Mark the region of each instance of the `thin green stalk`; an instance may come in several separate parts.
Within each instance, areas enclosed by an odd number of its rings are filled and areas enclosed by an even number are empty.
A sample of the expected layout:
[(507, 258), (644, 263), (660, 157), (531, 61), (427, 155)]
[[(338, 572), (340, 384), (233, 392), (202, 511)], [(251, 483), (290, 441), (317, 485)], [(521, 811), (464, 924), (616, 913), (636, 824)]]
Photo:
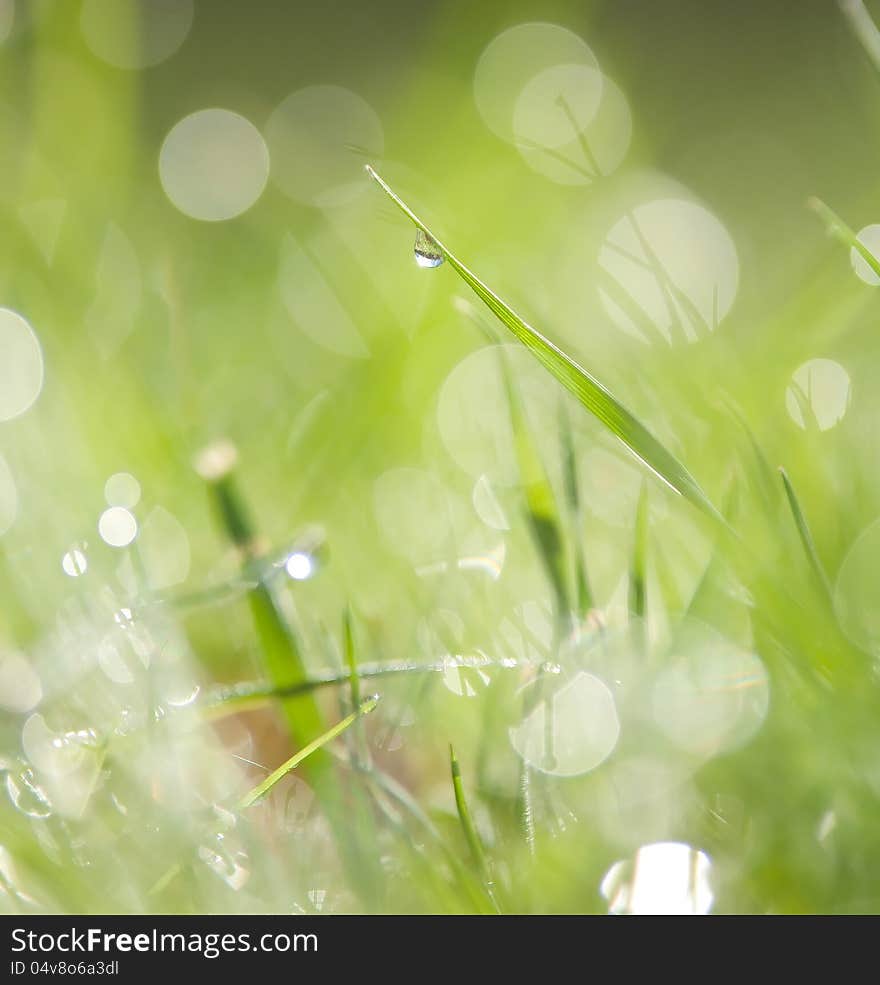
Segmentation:
[(458, 816), (474, 863), (479, 873), (488, 897), (497, 911), (501, 913), (496, 896), (490, 868), (482, 843), (471, 816), (464, 792), (461, 777), (460, 767), (452, 745), (449, 744), (451, 775)]
[(858, 238), (852, 229), (830, 208), (820, 199), (813, 197), (808, 200), (807, 204), (825, 223), (828, 233), (849, 247), (855, 249), (876, 275), (880, 278), (880, 261)]
[(362, 716), (369, 713), (378, 705), (379, 697), (373, 697), (362, 703), (356, 710), (305, 746), (287, 760), (240, 800), (238, 806), (239, 810), (243, 810), (251, 806), (262, 797), (279, 781), (313, 754), (342, 733)]
[(669, 486), (705, 513), (724, 525), (725, 521), (687, 469), (613, 396), (609, 390), (557, 346), (528, 324), (459, 260), (371, 167), (366, 165), (367, 172), (413, 223), (433, 240), (450, 265), (509, 330), (538, 360), (544, 367), (614, 434), (618, 437), (635, 456)]
[(631, 615), (641, 620), (646, 616), (647, 608), (647, 551), (648, 529), (648, 504), (647, 487), (643, 482), (638, 500), (634, 530), (633, 554), (629, 588), (629, 607)]
[[(294, 684), (278, 688), (249, 682), (219, 689), (213, 693), (202, 711), (203, 717), (209, 720), (219, 719), (227, 715), (264, 706), (274, 700), (283, 701), (295, 696), (352, 683), (349, 670), (312, 677)], [(359, 665), (358, 674), (360, 680), (414, 674), (446, 673), (449, 665), (441, 660), (427, 664), (396, 663)], [(526, 665), (519, 662), (512, 665), (481, 657), (476, 658), (458, 657), (459, 667), (499, 667), (507, 669)]]
[[(256, 585), (247, 595), (267, 674), (273, 689), (280, 691), (302, 685), (308, 678), (297, 636), (283, 613), (276, 584), (261, 577), (267, 556), (258, 538), (243, 497), (235, 481), (236, 452), (232, 446), (220, 444), (206, 449), (197, 461), (197, 469), (208, 484), (223, 528), (243, 557), (243, 576), (256, 581)], [(291, 692), (281, 699), (281, 709), (294, 747), (303, 746), (310, 751), (307, 767), (307, 778), (333, 831), (339, 849), (358, 895), (367, 902), (373, 899), (377, 888), (375, 876), (377, 859), (361, 847), (359, 829), (351, 825), (342, 785), (334, 770), (332, 760), (319, 746), (304, 745), (312, 736), (324, 734), (325, 724), (313, 690), (309, 688)]]
[[(361, 683), (354, 635), (353, 616), (351, 605), (345, 607), (343, 618), (343, 648), (346, 666), (348, 670), (351, 707), (355, 709), (361, 706)], [(365, 768), (369, 763), (370, 758), (362, 723), (357, 722), (352, 730), (354, 737), (354, 748), (357, 765), (361, 768)]]
[(571, 608), (566, 583), (566, 568), (564, 554), (564, 540), (560, 531), (559, 513), (551, 484), (529, 429), (522, 404), (502, 348), (498, 348), (501, 370), (510, 413), (517, 462), (525, 505), (526, 518), (535, 544), (552, 587), (556, 605), (556, 624), (559, 629), (567, 618)]
[(575, 588), (575, 605), (578, 618), (583, 619), (594, 606), (594, 601), (590, 585), (584, 540), (581, 529), (582, 520), (580, 494), (574, 441), (569, 416), (562, 401), (559, 410), (559, 429), (562, 452), (563, 482), (568, 509), (571, 538), (574, 544), (573, 553)]
[(785, 491), (788, 503), (806, 555), (812, 570), (829, 602), (833, 599), (831, 584), (819, 557), (812, 534), (792, 484), (784, 468), (780, 467), (779, 471)]
[[(289, 687), (302, 682), (307, 676), (298, 641), (282, 612), (274, 590), (259, 577), (259, 569), (265, 557), (231, 467), (206, 476), (222, 526), (244, 559), (244, 580), (252, 584), (248, 598), (267, 673), (275, 689)], [(323, 720), (313, 696), (308, 693), (293, 695), (281, 705), (293, 743), (300, 746), (308, 736), (323, 731)]]

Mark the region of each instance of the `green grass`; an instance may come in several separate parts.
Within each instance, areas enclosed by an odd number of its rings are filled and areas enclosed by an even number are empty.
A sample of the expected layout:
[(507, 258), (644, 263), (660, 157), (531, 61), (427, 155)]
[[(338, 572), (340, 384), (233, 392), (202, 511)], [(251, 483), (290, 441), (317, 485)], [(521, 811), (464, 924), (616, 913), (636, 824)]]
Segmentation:
[[(880, 276), (880, 263), (852, 231), (876, 222), (876, 76), (835, 5), (806, 5), (793, 36), (789, 13), (770, 5), (647, 4), (631, 19), (598, 2), (560, 5), (559, 22), (588, 39), (629, 100), (635, 139), (621, 168), (577, 185), (558, 184), (532, 169), (540, 144), (509, 145), (488, 132), (474, 104), (473, 71), (482, 49), (517, 17), (501, 3), (394, 12), (394, 32), (375, 11), (269, 10), (219, 3), (177, 56), (142, 73), (112, 69), (87, 50), (74, 6), (25, 14), (1, 48), (0, 303), (26, 315), (42, 345), (46, 384), (33, 409), (0, 425), (0, 909), (10, 912), (227, 912), (600, 913), (633, 907), (657, 843), (690, 845), (683, 884), (694, 901), (699, 850), (709, 858), (713, 913), (878, 912), (878, 595), (870, 548), (880, 500), (874, 441), (879, 363), (874, 290), (851, 271), (852, 249)], [(284, 94), (323, 80), (349, 87), (378, 110), (387, 149), (345, 145), (351, 200), (307, 204), (277, 188), (280, 160), (258, 204), (231, 222), (197, 223), (174, 210), (157, 180), (157, 155), (169, 127), (201, 104), (227, 104), (262, 128)], [(656, 310), (605, 265), (608, 231), (650, 199), (701, 202), (738, 247), (737, 299), (720, 318), (718, 284), (684, 285), (690, 275), (712, 269), (711, 241), (664, 252), (663, 233), (635, 223), (637, 281), (656, 287)], [(107, 476), (126, 470), (139, 479), (138, 537), (130, 547), (110, 548), (97, 534)], [(820, 388), (805, 393), (792, 374), (816, 357), (840, 363), (852, 386), (831, 427)], [(446, 261), (431, 271), (412, 262), (416, 229)], [(870, 39), (865, 4), (841, 3), (859, 39)], [(592, 146), (583, 134), (547, 154), (551, 164)], [(64, 206), (56, 243), (36, 222)], [(74, 548), (88, 560), (70, 576), (60, 560)], [(308, 558), (308, 571), (287, 572), (292, 553)], [(683, 319), (700, 329), (688, 344)], [(646, 341), (618, 329), (628, 320)]]

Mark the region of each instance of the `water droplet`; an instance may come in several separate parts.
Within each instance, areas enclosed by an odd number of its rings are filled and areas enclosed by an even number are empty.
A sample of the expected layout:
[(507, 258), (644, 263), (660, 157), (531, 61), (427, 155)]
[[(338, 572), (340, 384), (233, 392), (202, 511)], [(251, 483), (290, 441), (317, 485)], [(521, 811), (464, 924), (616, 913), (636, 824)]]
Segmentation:
[(114, 620), (122, 629), (128, 629), (132, 627), (134, 620), (133, 614), (131, 609), (126, 607), (122, 607), (114, 613)]
[(215, 838), (218, 851), (207, 845), (201, 845), (198, 850), (199, 858), (234, 891), (240, 890), (248, 881), (251, 871), (242, 863), (248, 863), (248, 858), (245, 852), (239, 849), (230, 849), (225, 845), (223, 835), (219, 833)]
[(86, 573), (88, 566), (88, 561), (85, 551), (86, 543), (81, 543), (70, 547), (71, 548), (63, 555), (61, 563), (64, 573), (70, 577), (78, 577)]
[(7, 792), (14, 806), (23, 813), (34, 818), (45, 818), (51, 816), (51, 806), (48, 798), (44, 791), (34, 782), (34, 775), (32, 769), (26, 768), (16, 775), (11, 773), (7, 775), (6, 782)]
[(416, 232), (414, 247), (414, 255), (416, 262), (420, 267), (427, 268), (437, 267), (444, 262), (444, 255), (435, 240), (420, 228)]
[(609, 901), (609, 912), (648, 915), (700, 915), (710, 912), (714, 897), (710, 883), (711, 861), (705, 853), (683, 843), (656, 843), (642, 846), (631, 860), (617, 862), (608, 870), (600, 886), (601, 893)]
[(309, 900), (316, 911), (321, 911), (324, 906), (326, 898), (326, 890), (322, 889), (310, 889), (307, 893)]
[(474, 697), (491, 682), (489, 675), (479, 667), (464, 666), (461, 659), (456, 656), (449, 655), (443, 658), (444, 669), (442, 677), (443, 683), (450, 692), (462, 697)]
[(309, 579), (314, 572), (315, 565), (312, 558), (309, 554), (298, 551), (293, 553), (288, 557), (285, 565), (287, 573), (291, 579), (300, 581)]
[(138, 532), (137, 522), (133, 514), (123, 507), (113, 506), (104, 511), (99, 518), (98, 529), (101, 537), (109, 546), (118, 548), (125, 547), (132, 543), (136, 537)]

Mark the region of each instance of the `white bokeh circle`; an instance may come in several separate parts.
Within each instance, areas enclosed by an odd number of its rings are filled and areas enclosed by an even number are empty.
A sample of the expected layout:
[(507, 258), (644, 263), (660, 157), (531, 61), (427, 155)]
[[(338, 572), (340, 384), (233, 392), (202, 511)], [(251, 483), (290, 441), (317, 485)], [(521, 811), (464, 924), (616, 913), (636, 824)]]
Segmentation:
[(167, 135), (161, 149), (159, 159), (159, 173), (162, 186), (169, 199), (185, 216), (204, 221), (220, 221), (234, 218), (253, 206), (264, 190), (269, 175), (269, 154), (262, 136), (252, 123), (237, 113), (221, 108), (199, 110), (180, 120)]

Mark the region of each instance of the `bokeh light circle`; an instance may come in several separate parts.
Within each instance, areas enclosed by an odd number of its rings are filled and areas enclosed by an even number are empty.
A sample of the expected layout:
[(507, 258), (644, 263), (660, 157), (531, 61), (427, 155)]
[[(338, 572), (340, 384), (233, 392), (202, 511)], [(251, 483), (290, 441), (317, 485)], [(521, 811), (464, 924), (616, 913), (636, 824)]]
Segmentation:
[(568, 139), (557, 146), (538, 145), (520, 141), (518, 149), (522, 157), (533, 170), (556, 183), (566, 185), (586, 185), (615, 171), (623, 161), (629, 148), (632, 136), (632, 116), (627, 98), (617, 84), (605, 75), (602, 85), (602, 98), (594, 118), (581, 132), (575, 133), (570, 127)]
[(126, 508), (115, 506), (109, 508), (102, 513), (98, 525), (99, 535), (110, 547), (125, 547), (132, 543), (137, 535), (138, 527), (135, 517)]
[(186, 39), (192, 26), (194, 15), (194, 0), (84, 0), (81, 10), (80, 25), (86, 43), (95, 55), (114, 67), (132, 70), (143, 69), (160, 63), (175, 53)]
[(43, 356), (39, 342), (28, 322), (19, 314), (9, 309), (0, 308), (0, 387), (0, 421), (11, 420), (26, 412), (36, 400), (43, 386), (44, 376)]
[(221, 108), (212, 108), (198, 111), (182, 119), (171, 129), (162, 146), (159, 159), (160, 180), (167, 196), (180, 211), (192, 218), (204, 221), (219, 221), (231, 219), (243, 213), (257, 201), (265, 188), (269, 172), (269, 154), (265, 143), (257, 128), (240, 114)]
[(266, 127), (266, 135), (272, 156), (272, 177), (282, 190), (296, 201), (321, 207), (344, 205), (352, 200), (368, 185), (363, 166), (381, 157), (384, 152), (384, 129), (374, 109), (357, 93), (336, 85), (307, 86), (291, 94), (272, 113)]
[(703, 915), (709, 912), (714, 901), (714, 894), (710, 883), (711, 861), (705, 853), (687, 844), (674, 842), (660, 842), (641, 846), (631, 860), (617, 862), (607, 871), (599, 890), (609, 903), (609, 912), (616, 914), (647, 915)]
[[(579, 125), (586, 125), (593, 117), (601, 97), (602, 79), (595, 56), (582, 38), (563, 27), (549, 23), (536, 22), (520, 24), (506, 30), (493, 39), (480, 56), (474, 75), (474, 97), (479, 112), (488, 128), (504, 140), (516, 144), (521, 138), (534, 139), (534, 134), (527, 132), (535, 126), (539, 133), (549, 130), (558, 136), (564, 126), (562, 110), (554, 101), (559, 94), (560, 83), (565, 83), (562, 93), (574, 91), (573, 113)], [(591, 69), (594, 73), (585, 89), (578, 88), (576, 69)], [(551, 122), (539, 122), (540, 110), (550, 114)], [(527, 133), (517, 134), (516, 125), (525, 125)], [(543, 109), (537, 105), (536, 97), (542, 97)], [(582, 87), (587, 76), (581, 76)]]
[(613, 694), (601, 678), (586, 672), (579, 672), (572, 679), (559, 684), (546, 678), (537, 680), (528, 686), (530, 693), (525, 702), (530, 707), (521, 723), (509, 731), (510, 740), (517, 753), (533, 768), (555, 776), (573, 776), (586, 773), (594, 769), (610, 756), (616, 745), (620, 734), (620, 724)]
[(817, 428), (822, 431), (829, 430), (839, 423), (845, 415), (849, 406), (851, 394), (851, 382), (848, 372), (838, 363), (830, 359), (819, 358), (809, 360), (796, 369), (786, 390), (785, 399), (787, 412), (793, 421), (802, 429)]
[(124, 472), (112, 474), (107, 480), (104, 489), (105, 500), (108, 505), (132, 508), (139, 502), (141, 494), (141, 486), (133, 475)]
[(715, 329), (731, 308), (738, 288), (739, 266), (736, 248), (726, 228), (712, 213), (697, 203), (683, 199), (658, 199), (634, 207), (611, 228), (599, 253), (599, 264), (608, 278), (600, 293), (603, 304), (614, 322), (624, 331), (644, 341), (695, 342)]
[[(850, 251), (850, 262), (855, 273), (863, 282), (871, 286), (880, 285), (880, 277), (857, 249), (853, 246)], [(880, 224), (872, 224), (863, 228), (857, 233), (857, 240), (875, 257), (880, 257)]]
[(676, 746), (699, 758), (708, 758), (740, 747), (753, 737), (761, 727), (768, 713), (770, 696), (769, 677), (762, 661), (757, 655), (726, 639), (713, 629), (694, 620), (679, 628), (673, 651), (667, 658), (666, 667), (654, 684), (652, 700), (654, 719), (659, 728)]
[(595, 118), (600, 103), (603, 86), (603, 75), (598, 69), (582, 64), (559, 64), (538, 72), (523, 88), (515, 101), (513, 116), (513, 128), (518, 141), (549, 148), (558, 148), (584, 132)]

